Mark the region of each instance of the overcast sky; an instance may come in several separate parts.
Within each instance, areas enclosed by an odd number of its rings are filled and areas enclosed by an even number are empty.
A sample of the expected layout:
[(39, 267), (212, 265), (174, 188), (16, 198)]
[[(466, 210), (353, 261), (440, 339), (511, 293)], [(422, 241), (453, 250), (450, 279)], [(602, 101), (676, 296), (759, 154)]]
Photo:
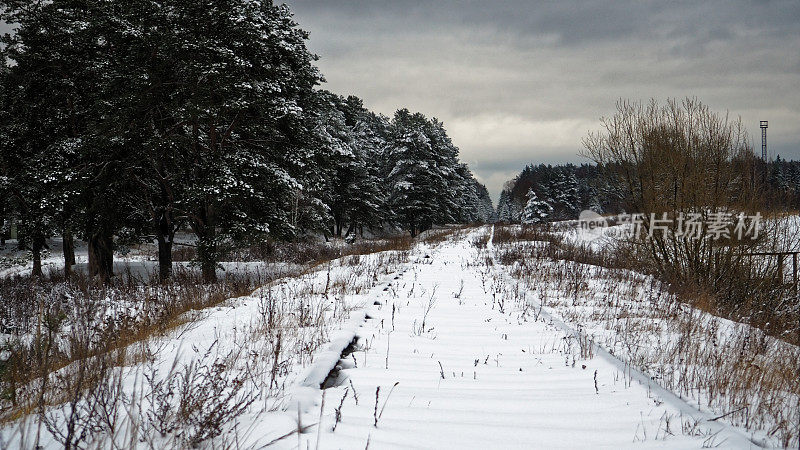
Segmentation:
[(800, 159), (800, 1), (703, 1), (699, 2), (653, 1), (574, 2), (502, 1), (289, 0), (299, 25), (311, 33), (309, 48), (321, 57), (318, 64), (327, 79), (326, 88), (341, 94), (354, 94), (364, 99), (367, 107), (390, 116), (401, 106), (441, 120), (476, 176), (487, 185), (495, 201), (502, 185), (529, 163), (580, 162), (581, 138), (599, 126), (599, 117), (613, 114), (616, 100), (696, 96), (716, 111), (742, 117), (760, 154), (759, 120), (769, 120), (769, 147), (773, 155)]

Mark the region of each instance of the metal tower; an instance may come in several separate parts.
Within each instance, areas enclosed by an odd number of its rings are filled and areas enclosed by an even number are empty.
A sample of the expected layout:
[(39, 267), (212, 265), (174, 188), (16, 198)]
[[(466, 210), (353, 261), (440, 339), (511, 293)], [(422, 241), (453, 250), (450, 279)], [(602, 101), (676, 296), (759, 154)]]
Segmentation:
[(767, 135), (768, 121), (763, 120), (759, 122), (762, 133), (762, 159), (767, 162)]

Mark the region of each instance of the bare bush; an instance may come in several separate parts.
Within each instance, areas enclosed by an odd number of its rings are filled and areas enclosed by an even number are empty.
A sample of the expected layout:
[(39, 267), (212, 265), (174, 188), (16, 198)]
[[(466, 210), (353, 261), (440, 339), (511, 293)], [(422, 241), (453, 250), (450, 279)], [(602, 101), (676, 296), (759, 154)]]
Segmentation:
[[(653, 100), (648, 104), (619, 101), (615, 115), (602, 120), (603, 130), (584, 139), (585, 155), (599, 164), (618, 192), (622, 193), (626, 208), (640, 214), (641, 230), (621, 245), (646, 272), (653, 273), (683, 292), (696, 291), (710, 299), (704, 307), (711, 312), (751, 323), (774, 335), (800, 342), (796, 336), (791, 337), (800, 316), (789, 304), (794, 302), (794, 292), (782, 277), (777, 262), (753, 257), (752, 253), (797, 250), (800, 246), (795, 223), (770, 214), (763, 175), (749, 145), (747, 134), (741, 120), (733, 121), (712, 111), (696, 99), (686, 99), (681, 102), (670, 99), (663, 107)], [(735, 230), (737, 226), (751, 227), (755, 221), (762, 229), (737, 237)], [(688, 233), (688, 219), (701, 224), (718, 223), (723, 225), (717, 233), (708, 226), (693, 227)], [(741, 217), (755, 217), (758, 212), (765, 220), (742, 221)]]

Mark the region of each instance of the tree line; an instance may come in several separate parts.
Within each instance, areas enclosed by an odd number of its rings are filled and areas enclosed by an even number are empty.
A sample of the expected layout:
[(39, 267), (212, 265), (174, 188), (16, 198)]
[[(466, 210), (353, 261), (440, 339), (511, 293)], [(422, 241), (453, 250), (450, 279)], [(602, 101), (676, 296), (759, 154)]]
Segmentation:
[(784, 209), (788, 209), (796, 211), (800, 210), (800, 161), (787, 160), (783, 159), (778, 155), (774, 161), (762, 163), (760, 169), (763, 173), (767, 174), (766, 183), (772, 199), (771, 203), (773, 208)]
[(527, 166), (513, 179), (506, 183), (498, 201), (497, 212), (499, 221), (511, 223), (537, 223), (577, 219), (581, 210), (592, 210), (599, 213), (611, 213), (621, 210), (620, 197), (596, 165), (591, 164), (537, 165), (532, 164)]
[[(580, 211), (589, 210), (602, 214), (614, 214), (633, 211), (637, 205), (629, 199), (627, 187), (621, 187), (625, 164), (615, 161), (602, 164), (527, 165), (514, 179), (507, 182), (501, 192), (497, 207), (497, 220), (509, 223), (538, 223), (577, 219)], [(762, 212), (800, 211), (800, 161), (789, 161), (777, 156), (774, 161), (763, 161), (754, 157), (747, 158), (746, 170), (750, 172), (741, 176), (752, 178), (761, 188), (759, 207)]]
[(74, 261), (74, 238), (88, 242), (89, 274), (106, 279), (113, 276), (113, 250), (120, 244), (150, 240), (158, 242), (159, 272), (163, 279), (171, 276), (173, 242), (177, 231), (187, 227), (196, 237), (198, 261), (205, 280), (212, 282), (223, 248), (269, 239), (296, 239), (312, 233), (339, 236), (388, 227), (400, 227), (414, 236), (438, 223), (489, 221), (493, 211), (486, 189), (475, 180), (439, 121), (401, 108), (391, 119), (368, 110), (356, 96), (344, 97), (318, 88), (324, 79), (306, 45), (308, 33), (299, 28), (287, 6), (265, 1), (234, 0), (203, 2), (184, 0), (106, 2), (93, 0), (1, 0), (0, 18), (15, 29), (2, 38), (0, 75), (0, 219), (15, 218), (22, 241), (33, 253), (35, 274), (41, 274), (40, 254), (48, 236), (62, 235), (67, 276)]

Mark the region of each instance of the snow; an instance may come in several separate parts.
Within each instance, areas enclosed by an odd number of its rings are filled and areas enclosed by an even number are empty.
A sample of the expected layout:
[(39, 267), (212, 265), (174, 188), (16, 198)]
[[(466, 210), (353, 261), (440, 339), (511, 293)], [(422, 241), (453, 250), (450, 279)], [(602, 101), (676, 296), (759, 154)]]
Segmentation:
[[(115, 274), (129, 274), (137, 278), (145, 280), (158, 275), (158, 262), (154, 255), (155, 251), (155, 243), (146, 243), (142, 245), (142, 251), (134, 250), (125, 255), (115, 254), (113, 270)], [(226, 274), (249, 274), (255, 277), (269, 278), (266, 276), (300, 270), (302, 266), (296, 264), (255, 261), (242, 262), (238, 261), (224, 261), (219, 263), (217, 274), (220, 278)], [(32, 263), (29, 250), (16, 250), (17, 245), (16, 240), (7, 240), (5, 248), (0, 248), (0, 278), (30, 275), (32, 268)], [(56, 237), (47, 240), (50, 249), (42, 258), (42, 269), (45, 274), (63, 271), (64, 264), (61, 238)], [(86, 242), (75, 240), (75, 253), (76, 263), (73, 267), (73, 271), (86, 273), (88, 269), (88, 251)], [(194, 263), (187, 261), (174, 261), (173, 270), (200, 271)], [(178, 234), (175, 238), (176, 246), (183, 244), (194, 244), (194, 238), (185, 234)], [(2, 263), (8, 261), (7, 265)]]
[[(258, 386), (262, 395), (234, 425), (243, 432), (236, 445), (246, 448), (270, 444), (276, 448), (694, 448), (718, 445), (725, 448), (754, 448), (748, 433), (721, 420), (710, 421), (714, 415), (660, 387), (657, 383), (596, 343), (581, 343), (582, 334), (560, 316), (557, 308), (542, 307), (532, 294), (521, 304), (513, 304), (500, 284), (511, 284), (509, 276), (494, 260), (491, 239), (483, 251), (471, 244), (491, 230), (485, 227), (456, 233), (455, 238), (434, 246), (420, 242), (405, 261), (388, 253), (360, 256), (356, 265), (349, 257), (320, 266), (301, 276), (277, 281), (245, 297), (230, 300), (215, 308), (198, 312), (188, 325), (157, 339), (151, 346), (158, 349), (155, 365), (163, 377), (174, 364), (181, 368), (211, 352), (222, 357), (238, 349), (255, 356), (245, 361), (257, 365), (269, 356), (269, 335), (258, 337), (259, 321), (266, 296), (272, 296), (293, 317), (303, 310), (303, 292), (309, 292), (324, 321), (300, 327), (294, 322), (283, 324), (296, 326), (288, 345), (294, 350), (310, 344), (311, 354), (287, 353), (287, 371), (279, 377), (286, 388), (275, 395), (269, 382)], [(145, 363), (122, 368), (127, 392), (144, 390)], [(327, 294), (330, 282), (345, 282), (350, 293), (335, 298)], [(333, 368), (340, 369), (332, 387), (319, 388)], [(339, 359), (354, 337), (358, 339), (355, 351)], [(44, 448), (57, 448), (56, 442), (46, 440)], [(298, 421), (305, 431), (297, 434)]]
[[(319, 448), (362, 448), (368, 443), (373, 448), (600, 448), (644, 447), (694, 448), (722, 443), (726, 448), (748, 448), (752, 445), (741, 431), (716, 422), (706, 422), (707, 417), (601, 349), (595, 358), (581, 358), (573, 339), (574, 333), (567, 325), (552, 316), (542, 315), (539, 320), (519, 318), (519, 311), (501, 311), (482, 286), (477, 250), (469, 246), (470, 238), (429, 250), (430, 258), (421, 258), (377, 295), (379, 305), (371, 307), (367, 313), (371, 317), (358, 332), (360, 349), (351, 356), (352, 367), (342, 370), (349, 382), (327, 390)], [(426, 320), (426, 329), (420, 333), (418, 329), (432, 296), (435, 302)], [(339, 423), (332, 433), (336, 409), (347, 389)], [(315, 432), (303, 436), (300, 448), (317, 443)], [(693, 433), (682, 434), (682, 424), (701, 423)], [(383, 412), (375, 427), (376, 388), (380, 387), (378, 413)], [(317, 421), (318, 411), (310, 411), (308, 421)], [(358, 404), (353, 396), (353, 388), (358, 396)], [(286, 442), (286, 449), (297, 444)]]

